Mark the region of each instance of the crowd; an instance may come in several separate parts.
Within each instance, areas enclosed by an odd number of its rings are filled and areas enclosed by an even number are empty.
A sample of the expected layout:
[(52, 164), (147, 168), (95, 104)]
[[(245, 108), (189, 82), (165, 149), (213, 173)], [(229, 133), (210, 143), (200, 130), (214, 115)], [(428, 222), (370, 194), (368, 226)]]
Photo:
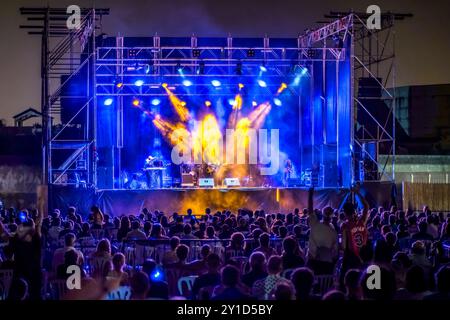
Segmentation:
[[(57, 209), (45, 218), (36, 210), (16, 212), (13, 208), (1, 211), (0, 223), (0, 297), (12, 300), (67, 299), (159, 299), (236, 300), (248, 299), (269, 300), (401, 300), (450, 299), (450, 214), (434, 213), (426, 206), (421, 212), (399, 210), (394, 206), (387, 210), (381, 207), (371, 209), (356, 186), (351, 192), (362, 208), (347, 201), (339, 210), (328, 207), (316, 210), (313, 203), (314, 190), (310, 188), (307, 208), (294, 210), (289, 213), (267, 213), (263, 210), (218, 211), (214, 213), (207, 208), (203, 214), (195, 214), (189, 209), (185, 215), (169, 214), (156, 210), (152, 212), (144, 208), (141, 213), (112, 217), (94, 206), (85, 218), (71, 206), (64, 215)], [(57, 288), (57, 282), (66, 285), (71, 280), (70, 266), (79, 266), (82, 289), (70, 290)], [(373, 288), (370, 284), (373, 266), (378, 266), (380, 286)], [(9, 284), (6, 280), (7, 270), (13, 270)]]

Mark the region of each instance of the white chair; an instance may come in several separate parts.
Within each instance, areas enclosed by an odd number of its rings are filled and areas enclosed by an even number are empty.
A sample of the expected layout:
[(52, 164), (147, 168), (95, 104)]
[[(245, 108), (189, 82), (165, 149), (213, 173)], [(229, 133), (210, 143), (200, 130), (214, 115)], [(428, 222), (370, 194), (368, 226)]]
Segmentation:
[(230, 260), (234, 261), (239, 269), (241, 273), (241, 274), (245, 274), (247, 270), (249, 258), (245, 256), (233, 256), (235, 257), (231, 257)]
[(291, 269), (285, 269), (281, 274), (282, 277), (289, 280), (292, 274), (295, 269), (293, 268), (289, 268)]
[(191, 247), (190, 248), (188, 260), (190, 262), (200, 258), (201, 252), (201, 248), (203, 247), (199, 246), (196, 245)]
[(89, 263), (89, 267), (90, 275), (94, 277), (101, 276), (108, 272), (105, 270), (107, 263), (110, 262), (110, 259), (102, 257), (91, 257)]
[(323, 295), (327, 292), (332, 288), (334, 288), (335, 284), (335, 280), (334, 275), (320, 275), (315, 277), (315, 285), (316, 293), (322, 295)]
[(126, 247), (124, 251), (124, 253), (127, 264), (133, 267), (135, 267), (136, 263), (136, 248), (132, 247)]
[(13, 275), (13, 270), (6, 269), (8, 270), (0, 270), (0, 300), (5, 300), (8, 296), (12, 281)]
[(66, 280), (51, 280), (49, 284), (50, 288), (50, 293), (53, 300), (62, 300), (69, 290), (67, 286)]
[(120, 286), (119, 288), (113, 291), (108, 293), (106, 301), (107, 300), (129, 300), (131, 296), (131, 288), (128, 286)]
[[(187, 276), (185, 277), (181, 277), (178, 281), (178, 291), (181, 296), (183, 296), (188, 297), (188, 296), (192, 291), (193, 286), (194, 282), (197, 277), (198, 276)], [(183, 290), (183, 286), (184, 284), (188, 292), (185, 295), (183, 291)]]
[(104, 231), (101, 229), (92, 229), (91, 232), (94, 238), (95, 239), (100, 241), (104, 234)]

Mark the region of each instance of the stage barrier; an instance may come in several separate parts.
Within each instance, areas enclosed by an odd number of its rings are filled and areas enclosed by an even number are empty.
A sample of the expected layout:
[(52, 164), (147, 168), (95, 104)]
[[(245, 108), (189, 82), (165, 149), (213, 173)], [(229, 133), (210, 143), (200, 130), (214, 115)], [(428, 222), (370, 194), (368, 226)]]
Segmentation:
[[(86, 215), (93, 204), (98, 205), (104, 212), (114, 216), (137, 214), (144, 208), (151, 210), (160, 210), (169, 215), (175, 212), (184, 214), (189, 207), (197, 214), (205, 213), (205, 208), (209, 208), (214, 211), (227, 209), (236, 212), (239, 207), (254, 210), (263, 209), (267, 212), (274, 213), (280, 212), (285, 213), (292, 212), (294, 208), (307, 208), (308, 188), (249, 188), (227, 189), (169, 189), (147, 190), (100, 190), (96, 192), (94, 190), (64, 187), (54, 188), (51, 204), (52, 209), (58, 208), (64, 210), (70, 206), (76, 206), (82, 215)], [(348, 194), (348, 189), (324, 188), (315, 190), (314, 203), (315, 208), (322, 208), (329, 205), (335, 208), (339, 208)], [(362, 191), (371, 206), (383, 205), (387, 209), (392, 202), (391, 195), (391, 185), (384, 185), (377, 182), (363, 187)]]

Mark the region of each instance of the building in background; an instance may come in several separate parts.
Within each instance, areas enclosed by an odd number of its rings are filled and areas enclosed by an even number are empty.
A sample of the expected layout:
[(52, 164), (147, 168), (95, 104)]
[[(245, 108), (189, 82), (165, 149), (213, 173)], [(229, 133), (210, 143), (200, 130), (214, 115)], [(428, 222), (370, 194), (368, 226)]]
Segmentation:
[[(439, 84), (437, 85), (408, 86), (396, 88), (396, 117), (402, 128), (408, 134), (405, 136), (397, 135), (396, 161), (395, 170), (396, 182), (437, 183), (449, 183), (450, 175), (450, 84)], [(392, 172), (391, 166), (384, 155), (379, 155), (379, 163), (387, 163), (386, 172)]]

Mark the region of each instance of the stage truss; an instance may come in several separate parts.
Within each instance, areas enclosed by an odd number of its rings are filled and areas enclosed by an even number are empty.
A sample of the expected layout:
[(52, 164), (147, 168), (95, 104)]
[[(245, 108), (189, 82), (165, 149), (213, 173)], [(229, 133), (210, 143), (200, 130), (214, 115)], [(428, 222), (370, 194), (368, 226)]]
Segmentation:
[[(127, 96), (153, 96), (158, 95), (151, 90), (160, 86), (159, 76), (179, 77), (178, 68), (183, 67), (184, 75), (195, 77), (232, 77), (236, 75), (236, 66), (241, 65), (244, 74), (253, 75), (261, 64), (269, 64), (267, 76), (279, 77), (287, 76), (294, 65), (303, 66), (314, 61), (335, 61), (343, 59), (345, 53), (339, 42), (351, 38), (352, 86), (351, 90), (352, 112), (352, 181), (359, 180), (357, 176), (358, 161), (365, 153), (377, 166), (378, 173), (376, 180), (395, 181), (395, 89), (395, 76), (394, 21), (403, 18), (393, 14), (382, 15), (382, 30), (368, 30), (364, 21), (366, 17), (362, 14), (332, 13), (328, 18), (337, 19), (316, 30), (310, 31), (299, 37), (296, 46), (285, 48), (271, 45), (269, 38), (265, 38), (263, 47), (247, 47), (233, 44), (233, 37), (228, 37), (226, 46), (200, 46), (196, 37), (191, 37), (191, 45), (180, 47), (162, 46), (158, 36), (153, 37), (153, 46), (129, 47), (124, 46), (124, 38), (117, 37), (115, 45), (99, 46), (97, 37), (103, 15), (109, 15), (109, 9), (83, 9), (82, 27), (78, 30), (67, 30), (64, 26), (66, 19), (65, 9), (33, 8), (22, 8), (21, 13), (31, 21), (40, 21), (38, 26), (20, 26), (30, 29), (29, 33), (42, 35), (42, 91), (44, 180), (50, 185), (80, 185), (80, 181), (70, 183), (63, 177), (69, 172), (85, 176), (81, 183), (88, 187), (97, 187), (96, 127), (97, 99), (106, 96), (116, 96), (120, 101)], [(84, 99), (82, 107), (68, 120), (56, 125), (51, 121), (59, 116), (61, 99), (77, 96), (64, 94), (64, 86), (80, 73), (83, 68), (87, 68), (86, 90), (80, 98)], [(389, 108), (388, 115), (384, 119), (374, 116), (359, 93), (358, 82), (361, 77), (374, 79), (383, 92), (383, 100)], [(143, 91), (132, 84), (124, 70), (129, 63), (128, 58), (139, 63), (141, 55), (143, 65), (149, 65), (150, 71), (146, 75), (150, 81)], [(377, 144), (377, 154), (381, 149), (388, 155), (386, 163), (379, 163), (378, 158), (363, 148), (369, 142)], [(364, 129), (365, 124), (357, 121), (357, 113), (364, 113), (374, 122), (377, 129), (375, 134)], [(52, 161), (54, 153), (64, 151), (66, 155), (63, 163), (56, 164)], [(110, 79), (111, 73), (124, 85), (119, 92)], [(80, 127), (76, 120), (83, 116), (87, 122), (74, 134), (72, 129)], [(392, 164), (393, 171), (389, 174), (385, 169), (388, 162)], [(249, 57), (249, 51), (254, 53), (256, 57)], [(61, 75), (66, 77), (61, 82)]]

